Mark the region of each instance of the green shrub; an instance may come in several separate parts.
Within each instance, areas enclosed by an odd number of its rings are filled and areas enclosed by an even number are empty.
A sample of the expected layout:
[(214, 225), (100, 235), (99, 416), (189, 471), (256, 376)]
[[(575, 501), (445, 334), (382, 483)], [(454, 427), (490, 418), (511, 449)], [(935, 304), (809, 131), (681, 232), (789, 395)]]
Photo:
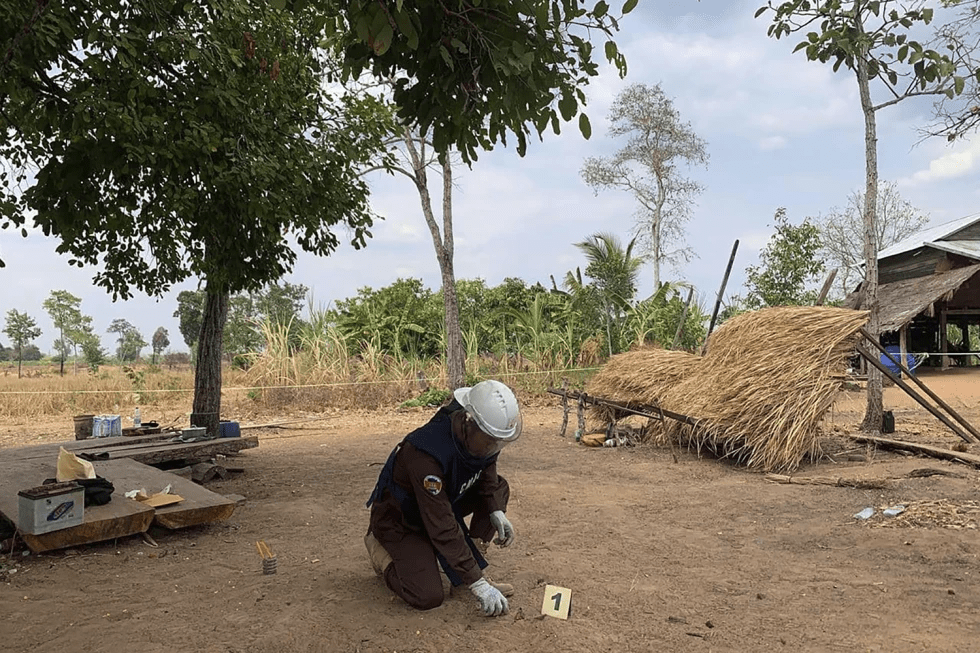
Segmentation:
[(413, 407), (440, 406), (451, 396), (450, 390), (442, 390), (433, 388), (424, 392), (417, 398), (403, 402), (400, 406), (404, 408)]

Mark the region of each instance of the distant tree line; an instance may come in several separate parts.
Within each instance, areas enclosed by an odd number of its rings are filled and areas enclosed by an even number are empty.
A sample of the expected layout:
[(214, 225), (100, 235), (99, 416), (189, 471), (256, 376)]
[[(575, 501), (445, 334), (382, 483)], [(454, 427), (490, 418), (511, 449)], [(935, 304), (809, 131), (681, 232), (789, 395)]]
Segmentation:
[[(53, 344), (53, 361), (59, 363), (60, 373), (64, 374), (65, 361), (73, 361), (75, 374), (80, 359), (89, 370), (96, 370), (110, 358), (92, 324), (92, 317), (81, 312), (81, 299), (64, 290), (53, 290), (43, 304), (58, 335)], [(9, 348), (0, 343), (0, 361), (18, 361), (18, 374), (21, 375), (21, 362), (40, 360), (44, 357), (38, 346), (33, 343), (42, 333), (34, 318), (11, 308), (7, 313), (3, 332), (12, 344)], [(106, 333), (117, 335), (115, 357), (120, 362), (134, 362), (139, 360), (142, 349), (148, 344), (135, 326), (126, 320), (119, 318), (112, 321)], [(159, 327), (152, 338), (153, 362), (170, 344), (168, 332), (164, 327)]]

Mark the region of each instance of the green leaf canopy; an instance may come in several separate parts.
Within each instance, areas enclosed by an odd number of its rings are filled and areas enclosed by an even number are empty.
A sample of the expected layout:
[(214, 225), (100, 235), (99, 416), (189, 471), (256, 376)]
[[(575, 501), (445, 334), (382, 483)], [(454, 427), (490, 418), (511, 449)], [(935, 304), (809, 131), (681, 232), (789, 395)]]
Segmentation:
[[(532, 127), (541, 135), (549, 123), (558, 134), (558, 119), (572, 120), (586, 100), (583, 88), (599, 71), (588, 37), (610, 36), (620, 27), (617, 19), (609, 13), (609, 4), (600, 0), (593, 5), (577, 0), (522, 0), (419, 0), (411, 3), (400, 0), (354, 0), (344, 3), (320, 2), (321, 6), (336, 8), (335, 25), (340, 26), (335, 43), (344, 56), (344, 75), (355, 77), (368, 70), (376, 77), (394, 80), (393, 98), (402, 120), (432, 134), (435, 149), (441, 153), (455, 147), (467, 162), (475, 160), (479, 149), (490, 149), (498, 142), (506, 142), (507, 133), (516, 135), (518, 152), (523, 155)], [(613, 41), (606, 42), (605, 56), (625, 75), (627, 63)], [(631, 11), (636, 2), (626, 2), (622, 12)]]
[(317, 18), (307, 12), (279, 11), (267, 4), (236, 0), (179, 2), (75, 1), (48, 5), (36, 16), (34, 3), (7, 3), (0, 11), (0, 43), (13, 43), (18, 30), (31, 23), (31, 34), (17, 42), (0, 83), (1, 123), (6, 137), (0, 144), (0, 156), (20, 171), (21, 190), (7, 178), (0, 188), (0, 213), (17, 226), (33, 211), (35, 224), (60, 239), (59, 252), (70, 254), (76, 264), (100, 265), (95, 281), (116, 296), (129, 297), (134, 287), (154, 295), (193, 275), (208, 280), (209, 293), (256, 289), (287, 272), (295, 261), (294, 244), (316, 254), (328, 254), (340, 244), (334, 227), (343, 226), (355, 246), (363, 245), (372, 223), (365, 184), (357, 176), (358, 167), (379, 152), (385, 114), (372, 98), (353, 100), (329, 95), (322, 83), (326, 62), (318, 48)]

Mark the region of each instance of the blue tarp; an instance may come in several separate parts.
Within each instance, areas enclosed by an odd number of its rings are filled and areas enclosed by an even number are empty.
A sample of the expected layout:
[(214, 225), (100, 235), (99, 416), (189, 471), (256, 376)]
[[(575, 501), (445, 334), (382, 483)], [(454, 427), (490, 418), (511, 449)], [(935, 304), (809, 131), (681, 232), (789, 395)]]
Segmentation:
[[(894, 374), (898, 375), (900, 371), (898, 367), (883, 352), (880, 356), (880, 360), (883, 365)], [(897, 361), (901, 361), (900, 347), (896, 345), (885, 346), (885, 350)], [(915, 369), (916, 365), (915, 357), (911, 354), (907, 353), (904, 363), (905, 367), (911, 371)]]

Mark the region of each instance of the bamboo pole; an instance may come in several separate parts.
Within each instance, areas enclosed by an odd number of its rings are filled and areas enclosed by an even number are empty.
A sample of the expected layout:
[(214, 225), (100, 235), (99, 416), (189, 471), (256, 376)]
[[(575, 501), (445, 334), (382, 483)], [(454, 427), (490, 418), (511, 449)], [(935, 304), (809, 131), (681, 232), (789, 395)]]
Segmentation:
[(816, 306), (821, 306), (826, 299), (833, 282), (837, 274), (837, 267), (831, 270), (822, 287), (815, 303)]
[[(641, 404), (635, 407), (631, 407), (616, 401), (590, 396), (583, 393), (570, 392), (565, 389), (548, 388), (547, 392), (563, 397), (563, 401), (566, 397), (577, 398), (580, 414), (586, 404), (603, 405), (614, 407), (625, 412), (661, 421), (666, 417), (682, 421), (693, 426), (697, 426), (697, 420), (680, 414), (665, 410), (658, 406), (653, 405)], [(675, 450), (673, 440), (668, 437), (668, 442), (674, 463), (678, 463), (679, 459)], [(583, 425), (579, 431), (584, 435), (584, 420), (579, 419)], [(611, 434), (615, 422), (611, 422), (608, 428)]]
[(980, 468), (980, 456), (962, 452), (958, 452), (924, 444), (911, 443), (878, 437), (852, 434), (849, 437), (860, 443), (874, 444), (883, 448), (903, 450), (967, 464)]
[(885, 354), (892, 362), (914, 382), (932, 399), (941, 407), (945, 410), (976, 439), (980, 443), (980, 433), (964, 418), (948, 404), (930, 389), (908, 369), (904, 365), (904, 356), (902, 361), (895, 360), (887, 350), (875, 339), (871, 338), (869, 333), (862, 327), (859, 332), (881, 352)]
[(735, 258), (739, 243), (739, 239), (735, 239), (733, 247), (720, 288), (718, 293), (707, 333), (702, 351), (706, 350), (707, 346), (707, 341), (711, 334), (715, 325), (724, 293)]
[[(662, 421), (665, 416), (693, 426), (698, 426), (698, 421), (693, 418), (661, 408), (660, 406), (648, 404), (638, 404), (631, 406), (624, 403), (572, 391), (568, 391), (569, 398), (577, 399), (580, 405), (584, 406), (588, 404), (609, 406), (636, 415)], [(548, 388), (548, 392), (562, 397), (563, 391), (555, 388)]]
[(858, 352), (864, 357), (867, 362), (880, 371), (931, 413), (950, 428), (955, 434), (965, 441), (972, 444), (974, 441), (971, 436), (963, 431), (946, 416), (933, 406), (927, 402), (908, 384), (893, 373), (875, 357), (873, 357), (867, 352), (863, 348), (859, 347)]

